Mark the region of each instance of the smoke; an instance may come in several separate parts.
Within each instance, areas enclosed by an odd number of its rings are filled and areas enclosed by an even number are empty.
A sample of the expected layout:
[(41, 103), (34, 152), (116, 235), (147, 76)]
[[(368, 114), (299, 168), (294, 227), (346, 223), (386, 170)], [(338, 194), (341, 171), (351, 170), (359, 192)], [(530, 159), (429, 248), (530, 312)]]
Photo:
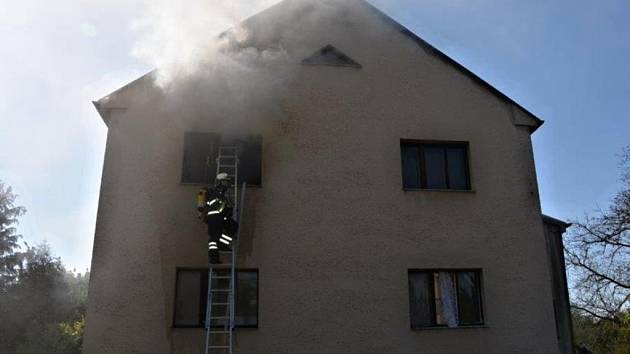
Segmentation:
[[(281, 0), (191, 0), (187, 1), (165, 0), (145, 2), (143, 15), (132, 23), (132, 29), (136, 34), (138, 39), (132, 53), (136, 57), (158, 69), (155, 76), (157, 86), (167, 90), (194, 76), (209, 76), (219, 70), (232, 69), (238, 71), (247, 71), (265, 62), (281, 58), (283, 53), (281, 48), (267, 49), (260, 51), (250, 47), (234, 52), (234, 44), (243, 44), (249, 37), (251, 33), (241, 25), (244, 19), (280, 1)], [(229, 30), (229, 36), (219, 35)]]
[[(283, 98), (290, 91), (291, 81), (295, 77), (306, 50), (311, 53), (318, 48), (312, 44), (304, 44), (305, 25), (316, 29), (313, 25), (333, 11), (339, 0), (288, 0), (281, 3), (282, 9), (272, 7), (281, 0), (216, 0), (193, 0), (182, 2), (170, 0), (145, 3), (146, 9), (142, 17), (133, 22), (132, 27), (138, 39), (133, 51), (134, 55), (156, 68), (152, 75), (154, 85), (162, 94), (160, 102), (166, 110), (169, 117), (179, 117), (168, 122), (186, 130), (204, 129), (203, 121), (210, 119), (214, 122), (224, 120), (225, 125), (214, 125), (215, 129), (238, 130), (245, 126), (252, 128), (271, 125), (257, 123), (283, 119), (286, 110), (281, 107)], [(246, 20), (249, 16), (262, 12), (254, 18)], [(291, 48), (286, 48), (285, 43), (291, 43)]]

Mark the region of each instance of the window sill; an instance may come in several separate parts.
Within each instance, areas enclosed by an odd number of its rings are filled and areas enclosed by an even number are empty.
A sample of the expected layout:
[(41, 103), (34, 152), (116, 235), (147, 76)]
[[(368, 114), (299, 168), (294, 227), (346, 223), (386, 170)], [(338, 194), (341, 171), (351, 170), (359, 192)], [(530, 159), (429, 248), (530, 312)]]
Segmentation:
[(470, 190), (460, 189), (437, 189), (417, 188), (403, 188), (403, 191), (408, 192), (406, 191), (413, 192), (417, 192), (415, 191), (424, 192), (445, 192), (464, 193), (472, 193), (472, 194), (476, 193), (476, 191), (471, 189)]
[(411, 328), (412, 331), (436, 330), (447, 330), (468, 329), (477, 329), (490, 328), (486, 325), (480, 324), (482, 325), (466, 325), (454, 327), (442, 326), (419, 327), (415, 328)]
[[(206, 187), (209, 185), (207, 184), (198, 183), (188, 182), (179, 182), (179, 185), (182, 186), (191, 186), (202, 187)], [(247, 184), (246, 188), (262, 188), (262, 185), (260, 184)]]
[[(175, 326), (171, 326), (171, 328), (176, 330), (185, 329), (203, 329), (205, 330), (207, 328), (203, 325), (192, 325), (188, 326), (184, 325), (173, 325)], [(257, 329), (259, 325), (237, 325), (236, 324), (235, 329)], [(224, 326), (212, 326), (213, 330), (215, 328), (224, 328)]]

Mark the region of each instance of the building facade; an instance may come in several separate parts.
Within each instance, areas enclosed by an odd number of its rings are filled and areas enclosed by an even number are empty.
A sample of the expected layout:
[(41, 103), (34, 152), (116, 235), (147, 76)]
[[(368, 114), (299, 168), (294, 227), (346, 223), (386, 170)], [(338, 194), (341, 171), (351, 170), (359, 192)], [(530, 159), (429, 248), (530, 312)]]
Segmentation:
[(362, 0), (308, 2), (287, 0), (243, 22), (249, 36), (232, 50), (249, 50), (261, 59), (270, 47), (281, 61), (262, 68), (274, 74), (232, 78), (235, 72), (219, 73), (223, 79), (208, 85), (202, 77), (178, 91), (156, 88), (153, 72), (94, 103), (109, 128), (94, 244), (84, 353), (201, 353), (203, 349), (204, 275), (207, 268), (207, 231), (196, 217), (195, 194), (201, 185), (212, 178), (212, 158), (221, 144), (240, 144), (243, 179), (247, 184), (239, 244), (236, 352), (245, 353), (560, 353), (552, 284), (552, 255), (548, 251), (538, 192), (531, 139), (541, 120)]

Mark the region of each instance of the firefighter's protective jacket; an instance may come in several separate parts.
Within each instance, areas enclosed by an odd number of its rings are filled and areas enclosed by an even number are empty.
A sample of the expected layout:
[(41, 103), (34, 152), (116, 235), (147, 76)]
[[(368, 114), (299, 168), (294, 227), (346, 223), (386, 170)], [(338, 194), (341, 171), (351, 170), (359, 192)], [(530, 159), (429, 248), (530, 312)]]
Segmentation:
[(224, 216), (228, 210), (228, 203), (225, 197), (225, 193), (215, 188), (202, 188), (199, 192), (197, 198), (197, 209), (199, 213), (199, 218), (206, 223), (211, 219), (218, 219), (219, 216)]

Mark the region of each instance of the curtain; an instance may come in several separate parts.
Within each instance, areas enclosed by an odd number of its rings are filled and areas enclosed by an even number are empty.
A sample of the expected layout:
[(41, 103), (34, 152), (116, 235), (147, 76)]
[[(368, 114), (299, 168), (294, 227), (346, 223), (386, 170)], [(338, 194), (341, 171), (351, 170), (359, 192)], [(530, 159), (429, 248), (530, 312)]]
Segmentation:
[(441, 304), (443, 319), (448, 327), (457, 327), (458, 323), (458, 315), (456, 293), (454, 277), (454, 273), (450, 272), (439, 272), (438, 274), (440, 295), (441, 295)]

